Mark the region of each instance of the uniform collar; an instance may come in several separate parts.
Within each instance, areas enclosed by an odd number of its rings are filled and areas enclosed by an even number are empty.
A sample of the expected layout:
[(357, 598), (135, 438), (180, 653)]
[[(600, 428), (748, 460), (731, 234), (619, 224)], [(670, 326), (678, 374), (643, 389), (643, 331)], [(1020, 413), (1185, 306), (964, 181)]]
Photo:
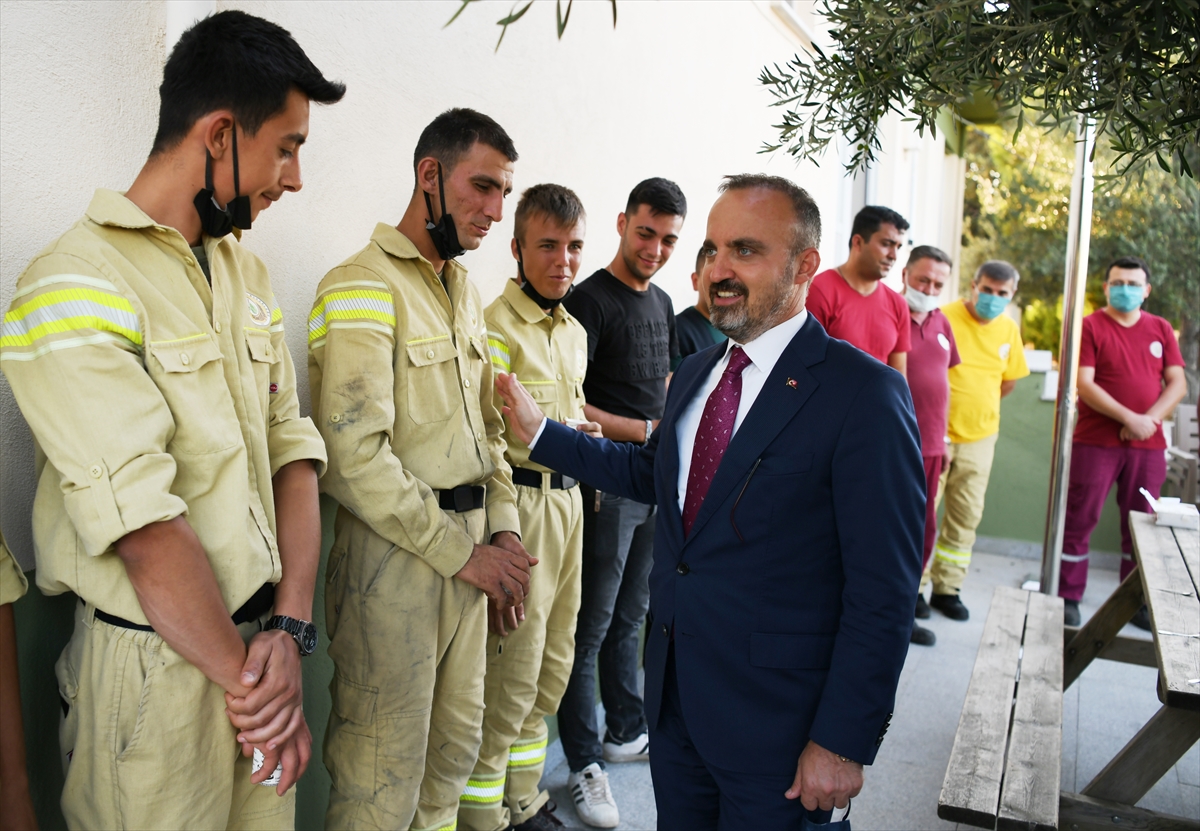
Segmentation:
[[(394, 226), (379, 222), (376, 227), (370, 239), (386, 253), (399, 259), (413, 259), (424, 263), (433, 271), (432, 265), (419, 251), (410, 239)], [(445, 262), (443, 268), (443, 276), (448, 280), (461, 274), (465, 277), (466, 269), (456, 260), (452, 259)]]
[(527, 323), (536, 324), (551, 318), (556, 323), (565, 319), (567, 314), (561, 303), (549, 315), (525, 294), (514, 279), (510, 279), (505, 282), (503, 290), (503, 296), (517, 315)]
[[(101, 188), (96, 190), (86, 212), (88, 218), (100, 225), (132, 229), (157, 228), (173, 232), (182, 238), (177, 229), (160, 225), (120, 192)], [(234, 237), (240, 241), (241, 229), (234, 228), (232, 232)], [(202, 240), (210, 239), (203, 235)]]

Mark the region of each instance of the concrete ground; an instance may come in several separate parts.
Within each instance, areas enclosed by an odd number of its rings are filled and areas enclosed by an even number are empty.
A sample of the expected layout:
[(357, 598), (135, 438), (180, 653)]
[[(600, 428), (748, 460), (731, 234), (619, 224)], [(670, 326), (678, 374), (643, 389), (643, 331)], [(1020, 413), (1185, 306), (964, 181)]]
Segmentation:
[[(937, 802), (993, 590), (999, 585), (1018, 586), (1039, 568), (1037, 562), (1020, 556), (1028, 552), (998, 542), (988, 547), (1003, 554), (976, 553), (963, 598), (972, 618), (960, 624), (935, 613), (930, 621), (922, 621), (938, 635), (936, 647), (911, 647), (901, 678), (892, 725), (874, 765), (866, 769), (864, 792), (853, 802), (850, 820), (856, 831), (953, 828), (936, 816)], [(1064, 699), (1062, 789), (1079, 792), (1160, 707), (1155, 690), (1157, 672), (1150, 668), (1098, 660), (1067, 690)], [(1197, 744), (1138, 804), (1142, 807), (1200, 820), (1200, 748)], [(609, 765), (611, 783), (621, 814), (623, 830), (647, 831), (658, 827), (648, 763)], [(558, 807), (557, 815), (569, 828), (588, 828), (577, 819), (566, 785), (568, 770), (558, 741), (550, 747), (544, 781)], [(1116, 557), (1096, 558), (1082, 609), (1085, 621), (1117, 586), (1117, 572), (1096, 566), (1116, 567)], [(1121, 634), (1149, 639), (1149, 634), (1127, 625)]]

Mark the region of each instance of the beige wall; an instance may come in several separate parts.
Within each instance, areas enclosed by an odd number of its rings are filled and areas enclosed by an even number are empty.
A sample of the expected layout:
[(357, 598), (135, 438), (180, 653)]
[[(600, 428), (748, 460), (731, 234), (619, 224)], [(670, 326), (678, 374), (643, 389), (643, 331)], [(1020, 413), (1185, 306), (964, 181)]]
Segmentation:
[[(272, 2), (268, 0), (219, 0), (214, 8), (241, 8), (287, 27), (324, 73), (348, 83), (347, 98), (332, 108), (315, 107), (302, 159), (305, 187), (263, 215), (242, 241), (267, 261), (288, 326), (288, 340), (302, 379), (302, 406), (307, 410), (304, 326), (315, 286), (325, 271), (364, 245), (376, 221), (397, 222), (412, 189), (411, 150), (420, 131), (435, 114), (451, 106), (472, 106), (494, 116), (511, 134), (522, 157), (516, 168), (516, 190), (547, 180), (569, 185), (583, 198), (590, 220), (583, 274), (607, 265), (616, 250), (615, 220), (632, 185), (648, 176), (663, 175), (681, 184), (691, 212), (675, 256), (657, 278), (680, 310), (694, 301), (688, 279), (719, 178), (728, 172), (763, 171), (791, 177), (814, 192), (825, 218), (824, 262), (834, 266), (845, 252), (845, 240), (834, 238), (835, 219), (851, 209), (838, 163), (797, 168), (788, 157), (757, 154), (779, 115), (756, 80), (762, 65), (789, 60), (803, 39), (769, 2), (621, 2), (615, 31), (607, 2), (576, 2), (564, 39), (555, 41), (553, 3), (537, 3), (493, 51), (508, 0), (472, 4), (452, 27), (442, 29), (459, 2)], [(82, 214), (95, 187), (127, 188), (149, 148), (156, 122), (157, 92), (169, 28), (177, 29), (178, 14), (206, 4), (192, 0), (171, 6), (163, 2), (34, 2), (3, 0), (0, 21), (3, 92), (0, 107), (0, 307), (7, 308), (16, 278), (27, 261)], [(0, 380), (0, 452), (3, 462), (0, 514), (6, 535), (27, 567), (32, 567), (28, 520), (33, 488), (31, 441), (6, 385)], [(508, 247), (515, 196), (505, 219), (478, 250), (462, 258), (488, 302), (515, 271)], [(941, 163), (940, 141), (916, 153)], [(810, 4), (797, 3), (805, 23), (813, 21)], [(921, 219), (932, 235), (939, 222)], [(917, 201), (935, 196), (925, 188)]]

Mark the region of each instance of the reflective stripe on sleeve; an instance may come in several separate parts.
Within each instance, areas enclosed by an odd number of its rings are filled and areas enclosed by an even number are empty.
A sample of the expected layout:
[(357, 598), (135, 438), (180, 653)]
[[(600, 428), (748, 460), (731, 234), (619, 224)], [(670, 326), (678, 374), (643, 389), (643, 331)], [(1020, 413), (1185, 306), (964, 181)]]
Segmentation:
[[(3, 359), (30, 360), (53, 350), (113, 340), (138, 349), (143, 346), (143, 338), (137, 316), (132, 305), (111, 283), (78, 275), (59, 275), (38, 282), (38, 288), (59, 283), (75, 283), (73, 286), (49, 290), (17, 303), (4, 315), (0, 328), (0, 348), (4, 349)], [(28, 288), (21, 296), (30, 294)]]
[(511, 355), (507, 344), (507, 340), (502, 333), (488, 330), (488, 348), (493, 367), (500, 372), (507, 373), (511, 372)]
[(396, 320), (392, 296), (385, 283), (369, 281), (358, 281), (333, 285), (330, 291), (318, 299), (310, 315), (308, 324), (308, 340), (310, 349), (320, 346), (330, 329), (340, 328), (351, 329), (368, 329), (394, 334)]

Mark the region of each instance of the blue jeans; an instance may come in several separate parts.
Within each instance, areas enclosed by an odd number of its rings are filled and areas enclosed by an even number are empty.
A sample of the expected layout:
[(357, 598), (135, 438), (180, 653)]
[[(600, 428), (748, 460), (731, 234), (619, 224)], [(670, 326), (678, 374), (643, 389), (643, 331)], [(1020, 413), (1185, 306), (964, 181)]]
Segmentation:
[(595, 671), (599, 663), (601, 699), (605, 708), (607, 731), (612, 740), (623, 744), (648, 731), (637, 678), (639, 633), (649, 607), (649, 578), (653, 557), (655, 507), (610, 494), (602, 494), (599, 513), (595, 511), (596, 490), (581, 484), (584, 509), (584, 532), (580, 609), (577, 620), (574, 661), (568, 685), (558, 711), (558, 725), (565, 756), (571, 771), (577, 772), (595, 762), (603, 766), (602, 741), (595, 713)]

